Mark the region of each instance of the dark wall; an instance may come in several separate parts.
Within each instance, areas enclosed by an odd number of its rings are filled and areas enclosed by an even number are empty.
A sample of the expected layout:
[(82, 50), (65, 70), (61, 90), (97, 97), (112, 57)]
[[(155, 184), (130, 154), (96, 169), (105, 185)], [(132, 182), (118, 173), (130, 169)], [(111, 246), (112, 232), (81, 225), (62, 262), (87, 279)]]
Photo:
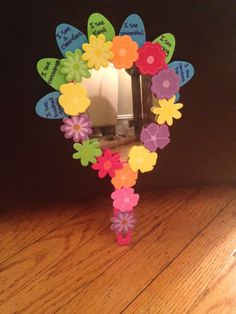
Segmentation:
[(43, 57), (61, 57), (55, 41), (54, 32), (58, 23), (67, 22), (86, 32), (87, 19), (90, 14), (97, 11), (105, 15), (113, 24), (117, 32), (126, 17), (133, 12), (142, 16), (146, 29), (147, 37), (150, 41), (162, 33), (170, 32), (175, 34), (177, 41), (176, 49), (172, 60), (183, 59), (189, 61), (195, 66), (196, 74), (193, 80), (181, 90), (181, 99), (184, 104), (183, 118), (175, 123), (171, 130), (171, 144), (160, 152), (158, 164), (154, 171), (141, 176), (137, 186), (138, 190), (168, 186), (232, 181), (236, 180), (235, 158), (236, 154), (236, 134), (235, 130), (236, 112), (236, 17), (236, 1), (230, 0), (152, 1), (148, 0), (142, 1), (26, 1), (21, 1), (7, 1), (1, 4), (1, 51), (4, 55), (1, 59), (2, 78), (1, 83), (1, 106), (2, 146), (1, 159), (2, 199), (42, 199), (71, 198), (111, 192), (111, 187), (108, 180), (101, 181), (97, 178), (97, 174), (88, 168), (82, 168), (79, 161), (74, 161), (71, 157), (73, 149), (72, 142), (65, 140), (59, 129), (60, 122), (41, 119), (34, 114), (34, 107), (38, 99), (52, 90), (37, 74), (35, 67), (37, 60)]

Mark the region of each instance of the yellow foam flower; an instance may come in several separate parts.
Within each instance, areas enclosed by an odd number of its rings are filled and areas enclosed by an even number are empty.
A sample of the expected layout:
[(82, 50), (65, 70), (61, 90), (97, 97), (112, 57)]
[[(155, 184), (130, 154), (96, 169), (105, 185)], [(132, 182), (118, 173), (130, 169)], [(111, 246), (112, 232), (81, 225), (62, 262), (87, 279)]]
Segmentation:
[(110, 60), (114, 57), (114, 55), (110, 50), (112, 46), (112, 42), (110, 41), (106, 41), (104, 34), (100, 34), (97, 38), (94, 34), (89, 37), (89, 43), (85, 43), (82, 47), (85, 52), (82, 56), (83, 61), (87, 61), (87, 65), (89, 68), (93, 68), (93, 67), (97, 70), (99, 70), (101, 66), (104, 67), (108, 67), (109, 63), (107, 62)]
[(158, 124), (162, 124), (166, 122), (170, 127), (173, 123), (173, 118), (176, 119), (180, 119), (182, 115), (179, 111), (183, 106), (183, 104), (181, 103), (175, 103), (175, 98), (176, 100), (175, 94), (172, 98), (168, 99), (163, 99), (157, 100), (158, 103), (160, 107), (153, 106), (152, 109), (151, 109), (154, 114), (156, 114), (156, 118), (155, 119)]
[(60, 90), (62, 94), (59, 98), (59, 103), (62, 107), (63, 108), (65, 113), (72, 116), (85, 112), (88, 107), (90, 104), (90, 100), (87, 96), (87, 92), (85, 88), (81, 84), (77, 83), (69, 83), (61, 85)]
[(145, 172), (151, 171), (155, 165), (157, 161), (158, 156), (156, 152), (151, 152), (142, 145), (138, 145), (140, 146), (133, 146), (130, 151), (128, 156), (129, 160), (128, 161), (130, 168), (134, 171), (140, 170), (142, 173)]

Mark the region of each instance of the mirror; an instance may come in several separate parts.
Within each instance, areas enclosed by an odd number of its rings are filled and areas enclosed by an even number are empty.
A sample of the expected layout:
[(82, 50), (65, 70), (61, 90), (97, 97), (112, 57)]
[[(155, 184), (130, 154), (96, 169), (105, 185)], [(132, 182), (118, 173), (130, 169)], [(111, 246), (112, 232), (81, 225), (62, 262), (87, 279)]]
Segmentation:
[(146, 76), (142, 76), (133, 68), (127, 71), (125, 69), (117, 70), (111, 63), (108, 68), (103, 68), (98, 71), (92, 70), (91, 78), (83, 80), (83, 85), (87, 90), (88, 96), (91, 100), (91, 104), (87, 112), (92, 121), (93, 131), (93, 137), (98, 138), (102, 147), (109, 147), (114, 151), (120, 153), (122, 160), (127, 160), (129, 148), (139, 142), (139, 138), (142, 127), (149, 123), (153, 120), (150, 110), (152, 103), (152, 95), (150, 91), (150, 77)]

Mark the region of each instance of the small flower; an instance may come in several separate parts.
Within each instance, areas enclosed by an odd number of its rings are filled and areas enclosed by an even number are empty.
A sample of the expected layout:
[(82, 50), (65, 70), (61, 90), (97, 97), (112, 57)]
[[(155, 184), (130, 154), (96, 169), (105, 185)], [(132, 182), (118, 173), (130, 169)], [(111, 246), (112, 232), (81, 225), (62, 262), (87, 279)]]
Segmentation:
[(77, 149), (77, 152), (73, 154), (73, 158), (76, 159), (80, 159), (83, 166), (87, 166), (89, 162), (94, 163), (96, 162), (96, 157), (100, 156), (102, 153), (101, 149), (99, 148), (99, 144), (97, 140), (87, 140), (80, 143), (75, 143), (73, 146), (76, 151)]
[(158, 155), (154, 152), (151, 152), (146, 148), (142, 145), (138, 145), (140, 146), (133, 146), (130, 151), (128, 156), (129, 158), (128, 162), (132, 170), (135, 171), (139, 170), (143, 173), (144, 172), (151, 171), (154, 167), (156, 163)]
[(163, 149), (170, 141), (169, 137), (170, 135), (168, 126), (164, 124), (163, 125), (159, 125), (155, 123), (152, 123), (145, 128), (144, 127), (141, 133), (140, 139), (144, 144), (145, 147), (149, 150), (154, 152), (155, 151), (159, 148)]
[(89, 71), (86, 63), (82, 58), (82, 52), (80, 49), (76, 49), (74, 52), (68, 51), (65, 53), (66, 59), (61, 59), (61, 67), (62, 65), (60, 72), (64, 74), (66, 74), (66, 81), (70, 82), (71, 81), (81, 82), (82, 81), (82, 77), (89, 78), (91, 75)]
[(113, 199), (113, 207), (123, 212), (128, 211), (132, 211), (134, 206), (136, 206), (138, 202), (139, 198), (139, 195), (134, 193), (134, 189), (130, 188), (123, 187), (123, 188), (117, 190), (111, 194), (111, 198)]
[(158, 103), (160, 107), (152, 107), (152, 109), (151, 109), (154, 114), (156, 114), (156, 118), (155, 118), (158, 124), (162, 124), (166, 122), (170, 127), (173, 123), (173, 118), (178, 119), (180, 119), (182, 115), (181, 114), (178, 110), (182, 108), (184, 104), (180, 103), (176, 103), (175, 105), (175, 94), (173, 97), (168, 100), (166, 99), (162, 99), (158, 100)]
[(63, 124), (60, 128), (62, 132), (65, 132), (64, 136), (68, 139), (73, 138), (74, 142), (79, 142), (88, 139), (88, 135), (92, 133), (91, 125), (91, 121), (89, 117), (85, 114), (79, 114), (81, 115), (73, 116), (70, 118), (65, 118), (63, 119), (64, 125)]
[(92, 169), (97, 170), (99, 170), (98, 175), (100, 178), (104, 178), (107, 174), (111, 177), (114, 177), (115, 173), (116, 172), (114, 171), (122, 168), (122, 164), (120, 160), (120, 156), (119, 153), (111, 153), (113, 152), (109, 149), (106, 149), (103, 154), (103, 155), (97, 158), (97, 162), (92, 165)]
[(78, 114), (78, 113), (82, 113), (86, 111), (86, 110), (90, 104), (90, 99), (85, 96), (87, 96), (87, 92), (85, 88), (81, 84), (77, 83), (69, 83), (61, 85), (60, 90), (62, 94), (59, 98), (59, 103), (62, 107), (63, 108), (65, 113), (69, 115), (74, 116)]
[(135, 185), (138, 176), (137, 171), (135, 172), (131, 170), (130, 166), (126, 163), (127, 164), (123, 164), (123, 168), (115, 171), (115, 175), (112, 179), (111, 181), (113, 185), (116, 189), (119, 189), (123, 187), (131, 187)]
[(164, 69), (159, 72), (159, 73), (152, 77), (152, 84), (151, 89), (158, 99), (162, 99), (165, 98), (169, 99), (170, 98), (178, 92), (180, 87), (179, 85), (180, 79), (180, 75), (176, 74), (174, 69)]
[(122, 36), (115, 36), (113, 39), (112, 46), (111, 50), (114, 55), (113, 59), (111, 59), (111, 61), (117, 69), (125, 68), (128, 69), (132, 67), (134, 62), (138, 59), (138, 44), (134, 41), (132, 40), (130, 36), (126, 35)]
[(160, 44), (156, 43), (146, 42), (142, 47), (138, 49), (139, 57), (135, 64), (139, 69), (141, 74), (148, 74), (153, 75), (155, 74), (162, 69), (167, 67), (165, 61), (166, 54)]
[(132, 212), (121, 212), (119, 211), (115, 216), (111, 218), (112, 225), (111, 226), (111, 230), (115, 231), (117, 233), (127, 234), (130, 231), (134, 229), (137, 222), (137, 218), (136, 218), (134, 213)]
[(113, 58), (113, 54), (110, 50), (112, 46), (112, 42), (110, 41), (105, 42), (105, 36), (101, 33), (97, 38), (94, 34), (89, 37), (89, 43), (85, 43), (82, 47), (85, 52), (82, 56), (82, 60), (87, 61), (87, 64), (89, 68), (93, 68), (93, 67), (97, 70), (99, 70), (101, 66), (106, 68), (109, 64), (108, 61)]

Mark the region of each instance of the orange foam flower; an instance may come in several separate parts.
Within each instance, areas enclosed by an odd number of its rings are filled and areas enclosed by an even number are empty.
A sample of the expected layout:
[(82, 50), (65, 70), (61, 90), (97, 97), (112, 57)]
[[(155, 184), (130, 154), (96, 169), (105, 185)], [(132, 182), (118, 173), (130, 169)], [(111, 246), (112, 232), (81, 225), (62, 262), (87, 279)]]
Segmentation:
[(111, 181), (113, 185), (116, 189), (119, 189), (123, 187), (130, 187), (135, 186), (138, 175), (137, 171), (135, 172), (131, 170), (130, 166), (126, 163), (124, 165), (123, 163), (123, 168), (115, 171), (115, 175), (112, 179)]
[(117, 69), (125, 68), (128, 69), (132, 67), (134, 62), (138, 59), (138, 44), (134, 41), (132, 40), (130, 36), (126, 35), (122, 36), (116, 36), (113, 38), (111, 51), (114, 55), (114, 58), (110, 60), (114, 65)]

